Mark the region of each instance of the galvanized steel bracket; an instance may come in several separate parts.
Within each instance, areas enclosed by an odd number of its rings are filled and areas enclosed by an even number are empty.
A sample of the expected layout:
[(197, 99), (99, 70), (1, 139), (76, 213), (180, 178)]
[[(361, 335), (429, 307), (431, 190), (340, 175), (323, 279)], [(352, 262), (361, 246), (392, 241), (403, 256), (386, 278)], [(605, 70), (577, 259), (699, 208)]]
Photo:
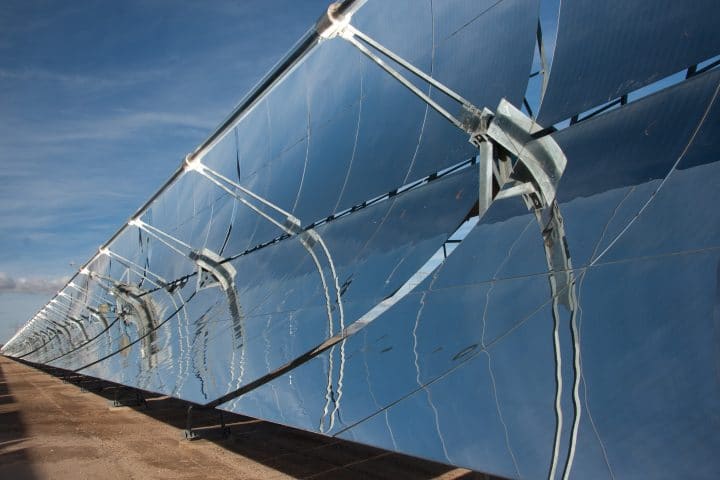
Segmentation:
[[(135, 323), (142, 341), (141, 355), (148, 359), (158, 352), (158, 348), (156, 344), (157, 329), (160, 323), (159, 316), (146, 291), (136, 285), (118, 282), (114, 282), (111, 292), (113, 293), (118, 301), (117, 311), (125, 314), (124, 323), (130, 322)], [(125, 306), (130, 307), (130, 312), (123, 308)], [(132, 317), (136, 318), (135, 322), (132, 321)], [(126, 319), (130, 316), (130, 320)]]
[[(498, 192), (495, 198), (499, 199), (522, 195), (528, 200), (529, 206), (538, 209), (552, 205), (555, 199), (558, 185), (566, 167), (567, 160), (561, 148), (549, 135), (535, 138), (534, 134), (544, 129), (506, 100), (502, 99), (495, 113), (490, 117), (491, 113), (486, 108), (476, 118), (477, 127), (471, 136), (470, 141), (483, 151), (482, 145), (487, 142), (500, 147), (498, 157), (502, 158), (503, 153), (518, 159), (509, 178), (498, 178), (498, 183), (501, 189), (509, 179), (515, 182), (508, 188)], [(497, 176), (500, 172), (495, 168), (493, 173)], [(517, 162), (523, 165), (518, 167)]]
[(206, 248), (199, 251), (191, 251), (188, 255), (190, 259), (194, 261), (198, 269), (197, 282), (197, 290), (219, 286), (223, 291), (234, 290), (234, 280), (237, 273), (234, 267), (222, 257)]
[(219, 286), (226, 294), (230, 314), (232, 318), (235, 337), (244, 341), (242, 338), (244, 334), (244, 319), (235, 287), (235, 279), (237, 272), (230, 262), (216, 253), (206, 248), (204, 248), (199, 251), (191, 251), (188, 255), (190, 259), (194, 261), (197, 267), (197, 278), (196, 291)]

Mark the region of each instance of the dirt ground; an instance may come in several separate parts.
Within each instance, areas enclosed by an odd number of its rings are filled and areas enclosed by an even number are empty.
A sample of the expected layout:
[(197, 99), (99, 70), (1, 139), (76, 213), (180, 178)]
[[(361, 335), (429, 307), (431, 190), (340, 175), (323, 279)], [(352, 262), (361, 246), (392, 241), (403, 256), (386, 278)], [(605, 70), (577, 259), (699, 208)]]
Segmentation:
[[(27, 479), (272, 479), (288, 478), (329, 479), (401, 478), (420, 479), (485, 479), (483, 475), (340, 440), (325, 437), (241, 416), (224, 416), (231, 435), (223, 437), (218, 411), (201, 411), (193, 413), (193, 423), (202, 438), (191, 442), (184, 438), (186, 405), (177, 400), (159, 396), (148, 398), (143, 405), (113, 407), (111, 401), (116, 393), (108, 386), (98, 394), (79, 388), (84, 384), (90, 391), (96, 386), (73, 378), (69, 384), (47, 373), (0, 356), (0, 479), (16, 480)], [(127, 397), (128, 392), (117, 390)]]

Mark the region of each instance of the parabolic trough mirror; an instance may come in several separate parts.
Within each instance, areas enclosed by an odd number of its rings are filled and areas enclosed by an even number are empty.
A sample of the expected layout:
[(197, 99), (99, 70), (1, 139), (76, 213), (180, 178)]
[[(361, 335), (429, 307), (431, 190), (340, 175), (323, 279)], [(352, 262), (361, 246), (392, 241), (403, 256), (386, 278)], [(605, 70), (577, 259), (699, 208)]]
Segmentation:
[(545, 478), (683, 477), (716, 478), (720, 469), (720, 208), (720, 29), (720, 4), (715, 0), (674, 1), (416, 0), (348, 0), (333, 5), (204, 143), (186, 157), (170, 178), (2, 349), (5, 355), (296, 427), (506, 477)]

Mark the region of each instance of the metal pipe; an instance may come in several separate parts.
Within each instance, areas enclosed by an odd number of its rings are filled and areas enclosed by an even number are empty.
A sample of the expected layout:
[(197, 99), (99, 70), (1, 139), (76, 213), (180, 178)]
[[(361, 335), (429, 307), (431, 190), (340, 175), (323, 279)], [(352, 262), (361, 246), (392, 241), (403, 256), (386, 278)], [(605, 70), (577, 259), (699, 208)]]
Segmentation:
[(451, 98), (468, 107), (473, 107), (472, 103), (456, 92), (416, 67), (412, 64), (374, 40), (370, 37), (351, 25), (348, 25), (346, 28), (352, 35), (359, 38), (366, 43), (426, 82), (430, 84), (437, 89)]
[(352, 35), (348, 35), (343, 37), (374, 62), (389, 74), (397, 80), (423, 101), (457, 127), (465, 131), (464, 125), (455, 117), (403, 76), (396, 70), (370, 51), (366, 46), (361, 43)]

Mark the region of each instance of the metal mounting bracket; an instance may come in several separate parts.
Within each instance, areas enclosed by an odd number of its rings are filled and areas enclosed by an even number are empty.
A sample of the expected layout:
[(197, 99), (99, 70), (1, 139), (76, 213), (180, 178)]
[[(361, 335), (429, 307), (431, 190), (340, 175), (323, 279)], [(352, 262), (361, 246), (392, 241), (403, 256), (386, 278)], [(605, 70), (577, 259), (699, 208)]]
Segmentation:
[(237, 272), (230, 262), (205, 247), (199, 251), (190, 251), (189, 256), (195, 263), (197, 267), (197, 283), (196, 290), (198, 291), (209, 288), (218, 287), (222, 289), (226, 295), (231, 316), (233, 321), (235, 336), (238, 339), (242, 339), (243, 345), (246, 340), (242, 338), (244, 334), (244, 318), (236, 291), (235, 284), (235, 279)]
[(107, 320), (106, 316), (99, 310), (88, 306), (88, 310), (91, 312), (91, 316), (93, 316), (99, 319), (105, 329), (109, 329), (109, 323)]
[[(207, 410), (204, 406), (189, 404), (186, 411), (186, 428), (183, 432), (186, 440), (193, 441), (202, 437), (197, 431), (193, 429), (193, 411), (198, 409)], [(230, 427), (226, 425), (225, 418), (222, 411), (216, 410), (219, 415), (221, 438), (228, 438), (230, 435)]]
[(85, 327), (80, 319), (71, 315), (66, 316), (70, 322), (78, 328), (81, 332), (86, 342), (89, 342), (90, 340), (89, 336)]
[[(472, 134), (471, 141), (475, 146), (488, 139), (500, 146), (517, 160), (524, 168), (514, 167), (512, 178), (520, 183), (530, 184), (516, 190), (513, 194), (522, 194), (530, 197), (535, 208), (543, 208), (551, 205), (555, 199), (558, 184), (567, 164), (567, 159), (558, 144), (549, 136), (534, 138), (534, 134), (544, 129), (532, 119), (528, 117), (506, 100), (502, 98), (494, 116), (486, 128), (481, 127)], [(534, 192), (529, 193), (531, 184)], [(512, 196), (506, 192), (505, 197)]]
[(335, 2), (329, 6), (324, 14), (318, 21), (316, 25), (316, 30), (319, 36), (325, 39), (330, 39), (335, 37), (340, 34), (345, 27), (349, 24), (355, 12), (359, 10), (366, 2), (366, 0), (354, 0), (356, 1)]
[(73, 348), (76, 346), (73, 340), (72, 335), (69, 330), (66, 326), (54, 320), (49, 319), (47, 320), (58, 328), (65, 332), (66, 337), (68, 342)]
[(219, 286), (224, 290), (234, 289), (234, 279), (237, 273), (234, 267), (222, 257), (206, 248), (204, 248), (198, 252), (192, 250), (188, 256), (194, 261), (198, 269), (197, 282), (197, 290)]
[(154, 306), (146, 294), (147, 292), (136, 285), (129, 284), (113, 281), (113, 287), (110, 289), (118, 301), (117, 312), (123, 312), (124, 305), (130, 307), (130, 314), (124, 318), (136, 318), (135, 323), (138, 329), (138, 334), (142, 338), (141, 351), (141, 355), (149, 361), (152, 367), (152, 356), (158, 352), (158, 348), (156, 344), (157, 336), (157, 329), (159, 324), (158, 315)]
[(495, 114), (485, 108), (478, 118), (477, 126), (470, 138), (470, 142), (479, 148), (479, 216), (483, 215), (494, 201), (519, 196), (523, 197), (529, 209), (538, 211), (554, 204), (558, 184), (567, 164), (566, 157), (557, 143), (549, 136), (534, 138), (533, 134), (543, 129), (535, 121), (525, 115), (506, 100), (502, 99)]

